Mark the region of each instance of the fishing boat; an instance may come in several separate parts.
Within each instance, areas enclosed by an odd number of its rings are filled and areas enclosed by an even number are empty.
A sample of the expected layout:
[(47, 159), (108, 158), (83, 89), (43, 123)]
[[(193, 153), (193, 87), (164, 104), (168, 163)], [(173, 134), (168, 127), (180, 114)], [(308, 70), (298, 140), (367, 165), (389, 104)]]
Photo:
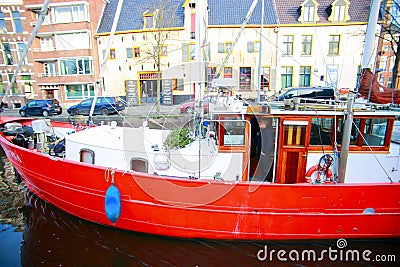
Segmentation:
[[(147, 119), (140, 127), (121, 127), (116, 122), (95, 126), (80, 126), (43, 119), (0, 117), (0, 143), (8, 158), (31, 191), (44, 200), (69, 213), (91, 222), (126, 230), (172, 237), (235, 240), (312, 239), (347, 238), (385, 238), (400, 237), (400, 179), (399, 168), (400, 146), (392, 137), (399, 113), (386, 106), (355, 103), (352, 92), (346, 102), (320, 103), (297, 98), (280, 106), (268, 102), (249, 105), (238, 96), (219, 96), (206, 118), (199, 102), (199, 111), (188, 124), (173, 130), (152, 126)], [(268, 129), (271, 137), (269, 151), (263, 151), (264, 129)]]
[[(232, 105), (214, 108), (212, 119), (200, 120), (197, 136), (193, 136), (193, 141), (183, 147), (167, 147), (166, 141), (173, 131), (146, 126), (135, 128), (121, 127), (114, 124), (91, 127), (81, 130), (66, 124), (37, 119), (1, 117), (0, 122), (3, 130), (0, 136), (0, 142), (8, 158), (31, 191), (43, 199), (65, 211), (81, 218), (104, 225), (134, 231), (168, 236), (193, 238), (264, 240), (269, 239), (291, 239), (399, 237), (400, 201), (399, 144), (390, 141), (397, 114), (388, 110), (354, 110), (346, 175), (341, 182), (337, 156), (343, 134), (346, 110), (342, 108), (316, 109), (314, 102), (311, 108), (301, 105), (295, 109), (273, 109), (263, 105), (245, 106), (238, 101)], [(266, 180), (255, 179), (259, 171), (257, 167), (261, 152), (258, 148), (259, 120), (268, 119), (274, 132), (274, 160), (271, 178)]]

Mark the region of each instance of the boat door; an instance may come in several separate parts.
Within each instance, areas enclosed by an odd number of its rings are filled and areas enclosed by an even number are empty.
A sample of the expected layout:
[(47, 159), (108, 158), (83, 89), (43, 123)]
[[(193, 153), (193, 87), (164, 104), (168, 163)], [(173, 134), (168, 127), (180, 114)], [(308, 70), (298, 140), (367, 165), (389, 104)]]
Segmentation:
[(278, 183), (298, 183), (305, 182), (305, 174), (308, 152), (307, 154), (307, 149), (309, 141), (309, 120), (303, 119), (294, 119), (285, 119), (281, 120), (280, 130), (278, 161), (276, 181)]

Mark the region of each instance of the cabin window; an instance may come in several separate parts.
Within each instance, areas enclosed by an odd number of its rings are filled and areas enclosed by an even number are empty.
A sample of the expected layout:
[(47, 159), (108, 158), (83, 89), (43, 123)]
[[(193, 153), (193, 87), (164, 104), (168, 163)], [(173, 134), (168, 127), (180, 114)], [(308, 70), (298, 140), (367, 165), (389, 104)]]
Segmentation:
[[(350, 135), (350, 151), (365, 151), (369, 150), (380, 151), (387, 151), (389, 148), (388, 144), (390, 139), (389, 136), (391, 133), (390, 129), (393, 122), (393, 120), (388, 118), (354, 118)], [(329, 118), (313, 117), (311, 121), (310, 140), (309, 144), (311, 150), (316, 150), (323, 149), (323, 146), (329, 146), (333, 147), (334, 143), (337, 143), (340, 147), (342, 141), (344, 122), (343, 118), (338, 118), (337, 123), (335, 123), (335, 118), (331, 117)], [(335, 125), (337, 128), (337, 133), (335, 136)]]
[[(361, 121), (361, 120), (359, 117), (358, 119), (354, 118), (350, 136), (350, 146), (357, 146), (358, 144), (359, 132)], [(342, 140), (343, 131), (344, 127), (344, 121), (341, 117), (339, 120), (338, 127), (338, 143), (341, 144)]]
[(384, 143), (387, 129), (388, 125), (388, 120), (384, 118), (377, 118), (373, 119), (366, 119), (363, 134), (364, 136), (362, 145), (375, 146), (384, 146)]
[(321, 118), (317, 117), (319, 118), (312, 118), (311, 124), (310, 141), (310, 145), (317, 145), (330, 146), (332, 143), (332, 134), (334, 118)]
[(223, 142), (222, 146), (241, 146), (245, 145), (245, 127), (246, 129), (245, 121), (237, 120), (236, 122), (234, 118), (231, 119), (233, 120), (221, 122), (221, 126), (223, 130), (223, 138), (222, 142)]
[(82, 149), (80, 152), (80, 162), (82, 162), (90, 164), (94, 164), (95, 162), (95, 155), (94, 151), (87, 149)]
[(305, 145), (306, 130), (308, 125), (308, 121), (284, 121), (284, 127), (283, 131), (284, 136), (283, 143), (284, 146), (300, 147), (304, 147)]
[(147, 173), (148, 173), (148, 163), (146, 159), (140, 158), (132, 158), (131, 161), (131, 170), (138, 172)]

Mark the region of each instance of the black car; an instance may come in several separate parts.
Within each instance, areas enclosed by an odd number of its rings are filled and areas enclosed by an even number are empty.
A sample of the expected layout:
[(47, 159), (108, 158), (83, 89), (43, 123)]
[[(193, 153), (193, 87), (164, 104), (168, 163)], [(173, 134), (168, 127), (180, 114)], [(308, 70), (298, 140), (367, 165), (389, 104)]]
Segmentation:
[[(97, 115), (99, 114), (103, 115), (107, 115), (119, 112), (125, 108), (123, 101), (118, 97), (106, 97), (102, 96), (97, 98), (94, 110), (93, 115)], [(89, 115), (92, 106), (93, 98), (89, 98), (84, 100), (78, 104), (72, 106), (67, 109), (67, 112), (71, 115)]]
[(295, 97), (303, 98), (318, 99), (330, 99), (334, 100), (336, 98), (334, 89), (327, 87), (297, 87), (295, 88), (288, 88), (288, 90), (278, 96), (273, 100), (278, 101), (283, 101), (286, 99), (291, 99)]
[(19, 110), (19, 114), (24, 117), (27, 116), (44, 116), (46, 117), (50, 115), (58, 115), (62, 113), (62, 107), (59, 105), (59, 101), (56, 99), (44, 99), (40, 100), (33, 100), (29, 101), (26, 105), (22, 106)]

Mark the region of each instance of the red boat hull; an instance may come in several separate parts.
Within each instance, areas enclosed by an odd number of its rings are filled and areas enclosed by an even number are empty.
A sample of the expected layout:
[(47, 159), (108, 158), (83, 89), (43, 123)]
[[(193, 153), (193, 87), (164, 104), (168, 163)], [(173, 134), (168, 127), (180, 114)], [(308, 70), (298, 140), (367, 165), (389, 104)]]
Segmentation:
[(101, 224), (123, 229), (166, 236), (189, 238), (258, 240), (289, 239), (366, 238), (400, 237), (400, 183), (374, 184), (283, 184), (211, 181), (170, 178), (153, 175), (115, 171), (114, 181), (121, 194), (121, 213), (119, 219), (114, 224), (109, 221), (105, 211), (105, 194), (111, 183), (110, 173), (106, 168), (65, 160), (14, 145), (1, 134), (0, 142), (8, 158), (33, 192), (43, 199), (63, 210), (84, 219)]

